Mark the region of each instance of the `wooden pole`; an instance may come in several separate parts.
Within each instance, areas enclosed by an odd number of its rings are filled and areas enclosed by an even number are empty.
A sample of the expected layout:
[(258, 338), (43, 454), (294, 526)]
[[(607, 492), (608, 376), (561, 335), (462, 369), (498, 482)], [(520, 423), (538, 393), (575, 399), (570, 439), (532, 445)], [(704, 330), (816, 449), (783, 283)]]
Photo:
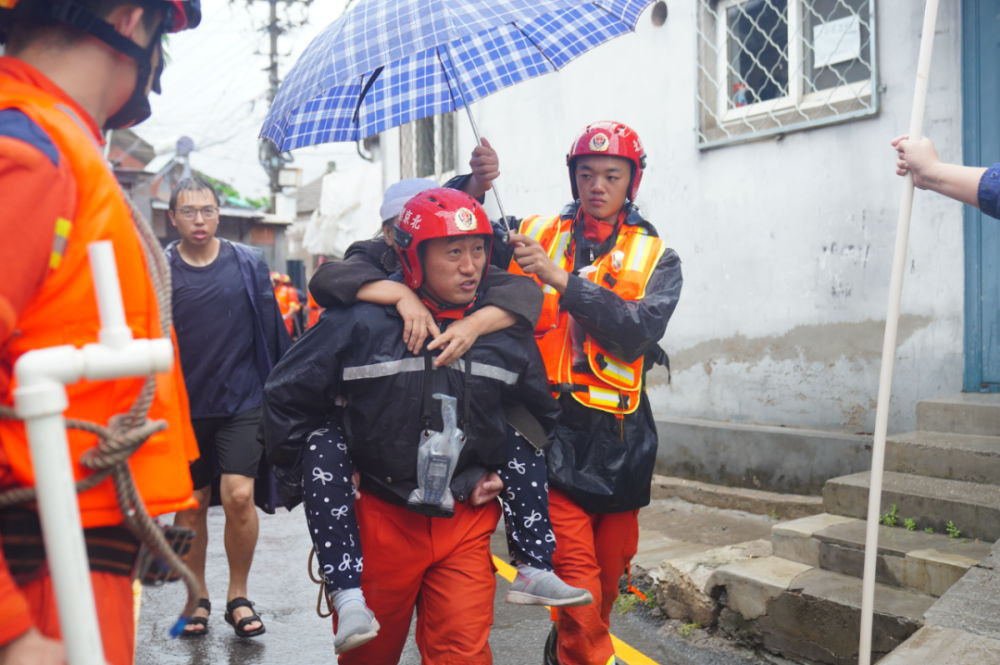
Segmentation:
[[(884, 458), (893, 369), (896, 346), (899, 314), (914, 190), (912, 171), (905, 176), (900, 203), (883, 348), (871, 468), (862, 595), (862, 605), (859, 650), (859, 665), (870, 665), (871, 659), (875, 582), (878, 547), (878, 532), (883, 480)], [(909, 134), (909, 140), (916, 141), (921, 138), (939, 0), (926, 0)]]

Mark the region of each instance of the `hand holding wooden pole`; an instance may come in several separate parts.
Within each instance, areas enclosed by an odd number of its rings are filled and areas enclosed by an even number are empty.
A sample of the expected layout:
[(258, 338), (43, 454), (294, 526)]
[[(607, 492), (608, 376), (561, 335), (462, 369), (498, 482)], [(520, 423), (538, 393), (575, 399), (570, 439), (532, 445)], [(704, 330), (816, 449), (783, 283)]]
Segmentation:
[[(871, 469), (862, 596), (862, 605), (858, 665), (870, 665), (871, 654), (876, 568), (878, 549), (878, 533), (883, 477), (886, 436), (901, 298), (914, 189), (913, 175), (909, 172), (904, 178), (900, 204), (882, 356)], [(927, 0), (923, 24), (909, 134), (911, 140), (917, 141), (921, 138), (939, 0)]]

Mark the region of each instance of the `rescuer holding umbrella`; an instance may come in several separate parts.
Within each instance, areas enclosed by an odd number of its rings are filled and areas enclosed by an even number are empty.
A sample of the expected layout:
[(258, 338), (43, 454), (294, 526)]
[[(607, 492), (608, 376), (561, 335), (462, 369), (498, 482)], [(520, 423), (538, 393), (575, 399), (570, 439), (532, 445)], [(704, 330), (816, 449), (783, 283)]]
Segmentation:
[[(586, 126), (574, 140), (567, 158), (573, 201), (556, 216), (528, 216), (510, 238), (512, 250), (511, 272), (532, 276), (543, 289), (544, 305), (535, 333), (552, 388), (563, 410), (548, 454), (550, 515), (556, 537), (555, 572), (565, 583), (591, 591), (594, 604), (554, 610), (557, 620), (546, 646), (546, 662), (568, 665), (604, 665), (615, 661), (608, 623), (620, 580), (638, 546), (638, 510), (649, 503), (658, 434), (645, 390), (645, 374), (653, 364), (667, 364), (667, 358), (658, 343), (677, 304), (683, 282), (678, 254), (666, 247), (653, 226), (641, 216), (634, 202), (647, 160), (637, 133), (621, 123), (604, 121)], [(495, 163), (496, 155), (488, 144), (478, 147), (471, 165), (475, 174), (482, 163)]]
[[(103, 155), (101, 130), (132, 126), (150, 116), (148, 92), (159, 91), (163, 34), (197, 26), (201, 16), (199, 0), (0, 0), (0, 41), (7, 46), (0, 63), (0, 255), (5, 277), (0, 284), (0, 404), (11, 407), (15, 385), (12, 369), (20, 356), (31, 350), (65, 344), (76, 346), (97, 342), (100, 323), (88, 260), (87, 243), (102, 240), (113, 242), (127, 322), (137, 338), (161, 337), (160, 307), (131, 211)], [(0, 508), (0, 663), (63, 665), (67, 655), (59, 640), (59, 621), (36, 511), (29, 505)], [(105, 656), (112, 665), (132, 664), (135, 638), (131, 579), (140, 543), (125, 527), (111, 478), (78, 496)], [(188, 462), (198, 454), (187, 413), (187, 399), (178, 363), (171, 373), (159, 375), (148, 418), (167, 421), (169, 428), (152, 436), (128, 461), (147, 510), (154, 516), (194, 506)], [(145, 383), (141, 377), (94, 382), (84, 381), (66, 387), (69, 404), (65, 416), (105, 425), (111, 417), (129, 411)], [(0, 500), (9, 489), (34, 486), (34, 473), (23, 422), (0, 419)], [(90, 474), (78, 462), (98, 442), (95, 435), (71, 430), (68, 437), (77, 479)]]

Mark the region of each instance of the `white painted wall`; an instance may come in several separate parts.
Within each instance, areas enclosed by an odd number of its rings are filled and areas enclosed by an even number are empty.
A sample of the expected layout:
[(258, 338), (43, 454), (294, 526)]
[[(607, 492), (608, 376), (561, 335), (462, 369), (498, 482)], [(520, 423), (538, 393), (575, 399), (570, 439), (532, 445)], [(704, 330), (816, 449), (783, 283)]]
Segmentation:
[[(507, 214), (556, 213), (570, 198), (564, 157), (572, 137), (587, 122), (617, 118), (639, 131), (650, 158), (638, 204), (683, 261), (685, 285), (680, 304), (662, 342), (674, 364), (673, 384), (666, 385), (663, 371), (652, 374), (649, 393), (656, 413), (753, 423), (780, 424), (850, 431), (872, 431), (893, 243), (901, 182), (894, 173), (894, 153), (888, 141), (908, 127), (924, 3), (911, 0), (877, 0), (880, 82), (887, 86), (879, 117), (788, 135), (781, 141), (770, 140), (700, 152), (695, 141), (694, 0), (670, 0), (666, 25), (654, 28), (647, 9), (634, 33), (587, 53), (562, 71), (498, 93), (472, 107), (480, 128), (500, 153), (502, 175), (498, 182)], [(961, 206), (940, 197), (918, 192), (915, 204), (889, 430), (912, 429), (916, 400), (962, 390), (963, 247)], [(961, 161), (960, 2), (941, 3), (925, 127), (946, 161)], [(474, 142), (467, 121), (459, 115), (460, 155), (468, 155)]]

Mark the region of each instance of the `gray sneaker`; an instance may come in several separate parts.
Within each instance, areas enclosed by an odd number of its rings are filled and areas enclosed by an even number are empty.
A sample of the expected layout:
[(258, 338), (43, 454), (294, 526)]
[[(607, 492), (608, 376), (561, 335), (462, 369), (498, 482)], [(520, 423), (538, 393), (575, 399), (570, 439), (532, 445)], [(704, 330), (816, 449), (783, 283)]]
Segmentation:
[(553, 607), (568, 607), (588, 605), (594, 601), (590, 592), (586, 590), (572, 587), (563, 582), (554, 572), (544, 571), (529, 579), (519, 572), (511, 584), (506, 595), (506, 603), (521, 605), (543, 605)]
[(338, 615), (337, 630), (335, 634), (335, 654), (339, 654), (362, 645), (373, 639), (377, 636), (380, 626), (370, 609), (358, 603), (351, 602), (343, 613)]

